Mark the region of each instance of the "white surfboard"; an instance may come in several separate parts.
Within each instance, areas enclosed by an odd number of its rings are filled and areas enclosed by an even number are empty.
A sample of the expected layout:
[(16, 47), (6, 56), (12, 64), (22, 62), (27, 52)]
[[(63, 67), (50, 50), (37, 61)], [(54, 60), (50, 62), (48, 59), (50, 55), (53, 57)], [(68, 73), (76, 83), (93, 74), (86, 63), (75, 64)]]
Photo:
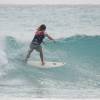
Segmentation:
[(57, 67), (61, 67), (66, 63), (61, 62), (57, 62), (45, 61), (45, 65), (41, 65), (41, 62), (39, 61), (29, 61), (26, 63), (34, 67), (43, 68), (52, 68)]

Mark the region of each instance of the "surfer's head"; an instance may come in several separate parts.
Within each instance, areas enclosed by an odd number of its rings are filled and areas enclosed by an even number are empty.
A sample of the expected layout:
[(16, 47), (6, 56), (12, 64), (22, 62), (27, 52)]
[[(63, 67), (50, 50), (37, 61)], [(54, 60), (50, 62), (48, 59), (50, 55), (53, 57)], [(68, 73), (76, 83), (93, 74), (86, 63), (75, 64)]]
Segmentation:
[(38, 28), (37, 30), (40, 31), (45, 31), (46, 29), (46, 25), (45, 24), (41, 24)]

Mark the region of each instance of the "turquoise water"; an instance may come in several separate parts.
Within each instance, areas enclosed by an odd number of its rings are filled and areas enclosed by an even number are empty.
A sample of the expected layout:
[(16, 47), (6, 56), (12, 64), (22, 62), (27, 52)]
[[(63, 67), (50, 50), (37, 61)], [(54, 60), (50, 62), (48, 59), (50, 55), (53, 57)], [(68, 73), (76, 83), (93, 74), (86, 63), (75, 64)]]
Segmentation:
[[(0, 42), (0, 96), (4, 96), (25, 97), (64, 97), (79, 98), (96, 97), (96, 98), (100, 97), (100, 66), (100, 38), (99, 34), (100, 24), (100, 6), (1, 6), (0, 9), (0, 37), (1, 37)], [(26, 65), (21, 61), (25, 58), (28, 48), (29, 44), (34, 35), (33, 32), (37, 26), (41, 24), (41, 23), (45, 23), (48, 28), (48, 32), (55, 38), (57, 42), (55, 43), (46, 39), (45, 41), (46, 45), (43, 45), (45, 59), (49, 61), (61, 61), (66, 63), (64, 66), (57, 68), (41, 69), (27, 65)], [(34, 51), (29, 59), (33, 60), (40, 60), (38, 53)]]

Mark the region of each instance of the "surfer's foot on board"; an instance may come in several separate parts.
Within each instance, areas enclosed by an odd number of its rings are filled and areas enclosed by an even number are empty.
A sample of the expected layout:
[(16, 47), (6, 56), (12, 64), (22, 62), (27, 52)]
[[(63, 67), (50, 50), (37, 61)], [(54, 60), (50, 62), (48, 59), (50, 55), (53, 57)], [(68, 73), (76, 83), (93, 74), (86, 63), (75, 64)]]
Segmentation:
[(43, 63), (42, 61), (42, 65), (45, 65), (44, 61)]

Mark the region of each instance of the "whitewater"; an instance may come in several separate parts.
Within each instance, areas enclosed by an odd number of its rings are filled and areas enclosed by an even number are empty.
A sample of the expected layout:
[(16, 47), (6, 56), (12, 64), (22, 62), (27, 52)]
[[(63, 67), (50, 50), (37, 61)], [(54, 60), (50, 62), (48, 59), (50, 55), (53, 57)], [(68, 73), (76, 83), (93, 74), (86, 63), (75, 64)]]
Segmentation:
[[(50, 98), (54, 97), (56, 98), (60, 97), (67, 98), (100, 98), (100, 32), (100, 6), (63, 6), (65, 5), (59, 6), (48, 6), (44, 5), (40, 6), (40, 5), (35, 6), (31, 5), (22, 6), (14, 5), (16, 6), (8, 5), (1, 5), (0, 8), (0, 97), (21, 97)], [(45, 44), (43, 44), (44, 56), (46, 61), (59, 61), (67, 63), (63, 67), (55, 68), (44, 69), (34, 67), (23, 63), (23, 59), (24, 59), (26, 55), (31, 41), (34, 36), (34, 32), (40, 24), (47, 24), (47, 32), (56, 39), (56, 43), (52, 42), (45, 38)], [(29, 60), (40, 60), (38, 53), (34, 51), (31, 56)]]

